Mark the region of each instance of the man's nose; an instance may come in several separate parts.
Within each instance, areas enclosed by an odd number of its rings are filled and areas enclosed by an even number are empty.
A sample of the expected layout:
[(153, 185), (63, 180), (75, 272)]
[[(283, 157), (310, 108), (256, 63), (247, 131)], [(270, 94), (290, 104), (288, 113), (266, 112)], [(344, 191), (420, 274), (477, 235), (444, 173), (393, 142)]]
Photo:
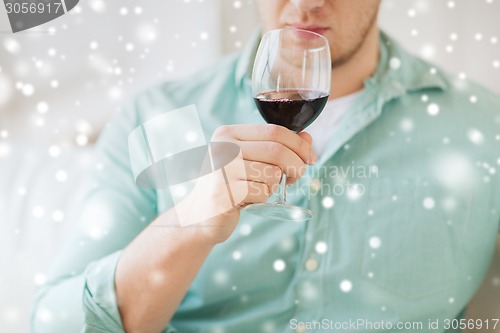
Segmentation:
[(326, 0), (290, 0), (290, 2), (294, 4), (300, 11), (305, 12), (309, 11), (322, 7), (325, 3)]

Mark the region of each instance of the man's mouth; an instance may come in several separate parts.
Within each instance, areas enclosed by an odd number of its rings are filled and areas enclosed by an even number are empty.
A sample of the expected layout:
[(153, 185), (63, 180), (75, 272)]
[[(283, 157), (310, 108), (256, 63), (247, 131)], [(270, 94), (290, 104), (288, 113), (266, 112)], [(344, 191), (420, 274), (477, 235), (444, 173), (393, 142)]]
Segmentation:
[(329, 28), (318, 26), (304, 26), (294, 25), (290, 25), (287, 27), (294, 29), (296, 29), (308, 31), (321, 35), (324, 35), (329, 29)]

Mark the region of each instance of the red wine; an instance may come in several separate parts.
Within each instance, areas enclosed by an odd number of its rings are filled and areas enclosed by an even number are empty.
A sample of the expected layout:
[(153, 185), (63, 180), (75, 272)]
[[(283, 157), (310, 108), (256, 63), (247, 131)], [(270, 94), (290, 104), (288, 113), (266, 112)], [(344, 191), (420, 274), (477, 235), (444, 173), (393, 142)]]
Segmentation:
[(287, 90), (263, 92), (254, 98), (256, 104), (264, 120), (269, 123), (283, 126), (297, 133), (303, 130), (317, 118), (323, 109), (329, 97), (326, 93), (310, 90), (291, 90)]

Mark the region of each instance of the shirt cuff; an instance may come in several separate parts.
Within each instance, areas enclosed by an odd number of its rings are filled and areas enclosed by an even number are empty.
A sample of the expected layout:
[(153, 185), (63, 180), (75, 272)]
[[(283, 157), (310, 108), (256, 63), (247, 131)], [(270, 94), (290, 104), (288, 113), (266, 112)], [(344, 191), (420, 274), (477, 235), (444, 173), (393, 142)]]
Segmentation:
[[(117, 304), (117, 299), (115, 289), (115, 272), (118, 260), (123, 251), (117, 251), (99, 260), (90, 263), (87, 267), (84, 273), (85, 281), (83, 296), (84, 324), (81, 333), (125, 333), (121, 320)], [(165, 329), (162, 333), (177, 333), (176, 329), (169, 325)]]
[(84, 275), (85, 281), (83, 294), (84, 326), (81, 332), (90, 333), (114, 332), (119, 333), (124, 332), (117, 305), (114, 280), (116, 266), (122, 251), (117, 251), (99, 260), (90, 263), (85, 270)]

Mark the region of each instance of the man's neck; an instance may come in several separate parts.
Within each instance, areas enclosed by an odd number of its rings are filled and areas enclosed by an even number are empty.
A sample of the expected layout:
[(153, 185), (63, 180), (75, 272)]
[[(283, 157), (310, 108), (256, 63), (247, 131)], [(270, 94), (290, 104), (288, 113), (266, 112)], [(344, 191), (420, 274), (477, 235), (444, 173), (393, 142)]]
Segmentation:
[(332, 71), (332, 87), (329, 99), (335, 99), (355, 92), (361, 90), (364, 86), (364, 80), (374, 74), (378, 64), (379, 58), (379, 33), (377, 24), (375, 24), (370, 30), (362, 45), (354, 55), (345, 63), (338, 67), (335, 67)]

